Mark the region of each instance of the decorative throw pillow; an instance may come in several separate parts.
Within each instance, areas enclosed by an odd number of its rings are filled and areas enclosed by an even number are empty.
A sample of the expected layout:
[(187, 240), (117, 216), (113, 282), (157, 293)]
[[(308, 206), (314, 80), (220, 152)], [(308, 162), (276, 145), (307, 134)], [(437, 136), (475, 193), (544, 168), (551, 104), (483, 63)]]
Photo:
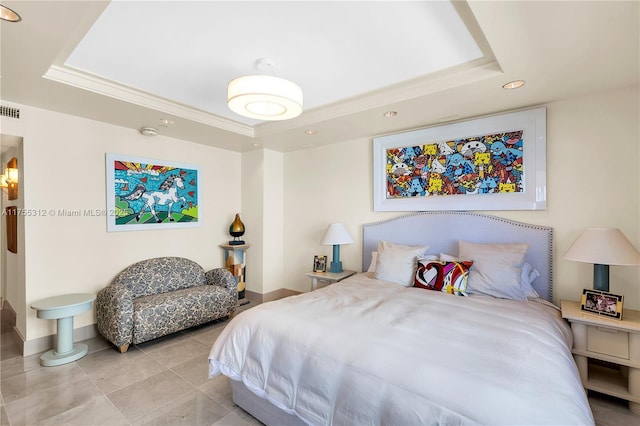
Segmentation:
[(378, 245), (378, 253), (375, 272), (375, 278), (378, 279), (397, 283), (407, 287), (412, 286), (416, 268), (416, 258), (424, 254), (429, 246), (425, 245), (417, 246), (407, 246), (381, 240)]
[(481, 244), (459, 241), (459, 258), (474, 261), (474, 266), (468, 277), (468, 293), (479, 293), (501, 298), (520, 300), (525, 300), (526, 296), (522, 286), (522, 268), (524, 261), (524, 257), (528, 248), (528, 244)]
[(435, 290), (457, 295), (466, 296), (467, 280), (473, 262), (469, 261), (448, 261), (419, 259), (415, 279), (414, 286), (431, 290)]

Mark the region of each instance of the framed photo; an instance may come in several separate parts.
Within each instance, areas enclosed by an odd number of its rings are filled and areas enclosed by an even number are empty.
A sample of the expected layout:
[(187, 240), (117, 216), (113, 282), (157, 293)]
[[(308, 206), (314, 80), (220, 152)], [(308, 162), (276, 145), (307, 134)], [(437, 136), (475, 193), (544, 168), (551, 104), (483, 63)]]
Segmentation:
[(584, 289), (582, 294), (580, 307), (582, 311), (588, 312), (613, 318), (618, 320), (622, 319), (623, 301), (623, 296), (597, 290)]
[(327, 260), (327, 256), (320, 256), (316, 255), (314, 257), (313, 272), (326, 272)]
[(108, 232), (121, 231), (180, 228), (201, 226), (199, 206), (200, 175), (198, 166), (170, 161), (157, 160), (106, 153), (107, 208), (105, 215), (107, 219), (107, 228)]
[(538, 108), (380, 137), (373, 138), (374, 211), (486, 210), (546, 210), (546, 108)]

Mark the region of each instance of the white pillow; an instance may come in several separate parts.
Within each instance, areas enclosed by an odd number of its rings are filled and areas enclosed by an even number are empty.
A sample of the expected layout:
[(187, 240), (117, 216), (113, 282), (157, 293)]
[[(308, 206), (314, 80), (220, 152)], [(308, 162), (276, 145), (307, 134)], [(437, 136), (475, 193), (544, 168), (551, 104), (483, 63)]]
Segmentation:
[(459, 241), (459, 258), (475, 262), (469, 273), (467, 292), (485, 294), (495, 297), (520, 300), (526, 300), (527, 297), (522, 287), (522, 268), (524, 261), (524, 257), (528, 248), (528, 244), (481, 244)]
[(413, 285), (417, 263), (416, 258), (424, 254), (429, 246), (425, 245), (417, 246), (407, 246), (381, 240), (378, 245), (378, 252), (375, 273), (375, 278), (386, 281), (394, 282), (402, 285), (408, 287)]
[(373, 251), (372, 253), (371, 251), (371, 261), (369, 266), (367, 270), (367, 272), (375, 272), (376, 270), (376, 266), (378, 253), (377, 251)]
[(541, 274), (530, 264), (525, 262), (522, 267), (521, 284), (524, 293), (527, 299), (535, 298), (539, 298), (539, 295), (535, 289), (533, 288), (531, 283)]
[[(526, 262), (522, 265), (521, 274), (521, 287), (527, 299), (538, 298), (540, 297), (536, 290), (532, 287), (532, 283), (540, 274), (533, 266)], [(457, 257), (446, 254), (440, 253), (440, 260), (447, 261), (460, 261)]]

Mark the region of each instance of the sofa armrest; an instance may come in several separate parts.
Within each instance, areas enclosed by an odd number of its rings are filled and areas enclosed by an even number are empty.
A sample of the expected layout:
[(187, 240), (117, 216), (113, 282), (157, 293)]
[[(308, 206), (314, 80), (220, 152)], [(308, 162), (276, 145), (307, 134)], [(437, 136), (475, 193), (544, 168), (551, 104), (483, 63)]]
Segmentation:
[(227, 268), (216, 268), (214, 269), (210, 270), (205, 273), (205, 281), (207, 285), (215, 285), (225, 287), (230, 290), (237, 293), (237, 288), (238, 284), (236, 279)]
[(97, 328), (100, 333), (119, 348), (132, 343), (133, 333), (133, 299), (130, 293), (124, 286), (116, 284), (111, 284), (98, 292), (95, 303), (95, 307), (97, 318)]

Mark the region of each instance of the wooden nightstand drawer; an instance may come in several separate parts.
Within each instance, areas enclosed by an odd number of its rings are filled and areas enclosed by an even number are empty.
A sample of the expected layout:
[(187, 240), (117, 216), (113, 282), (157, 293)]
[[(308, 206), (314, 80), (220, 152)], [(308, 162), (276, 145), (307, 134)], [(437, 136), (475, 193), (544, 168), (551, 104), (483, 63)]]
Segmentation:
[(587, 349), (588, 351), (625, 359), (629, 359), (629, 333), (624, 331), (614, 329), (605, 327), (591, 326), (587, 326)]

